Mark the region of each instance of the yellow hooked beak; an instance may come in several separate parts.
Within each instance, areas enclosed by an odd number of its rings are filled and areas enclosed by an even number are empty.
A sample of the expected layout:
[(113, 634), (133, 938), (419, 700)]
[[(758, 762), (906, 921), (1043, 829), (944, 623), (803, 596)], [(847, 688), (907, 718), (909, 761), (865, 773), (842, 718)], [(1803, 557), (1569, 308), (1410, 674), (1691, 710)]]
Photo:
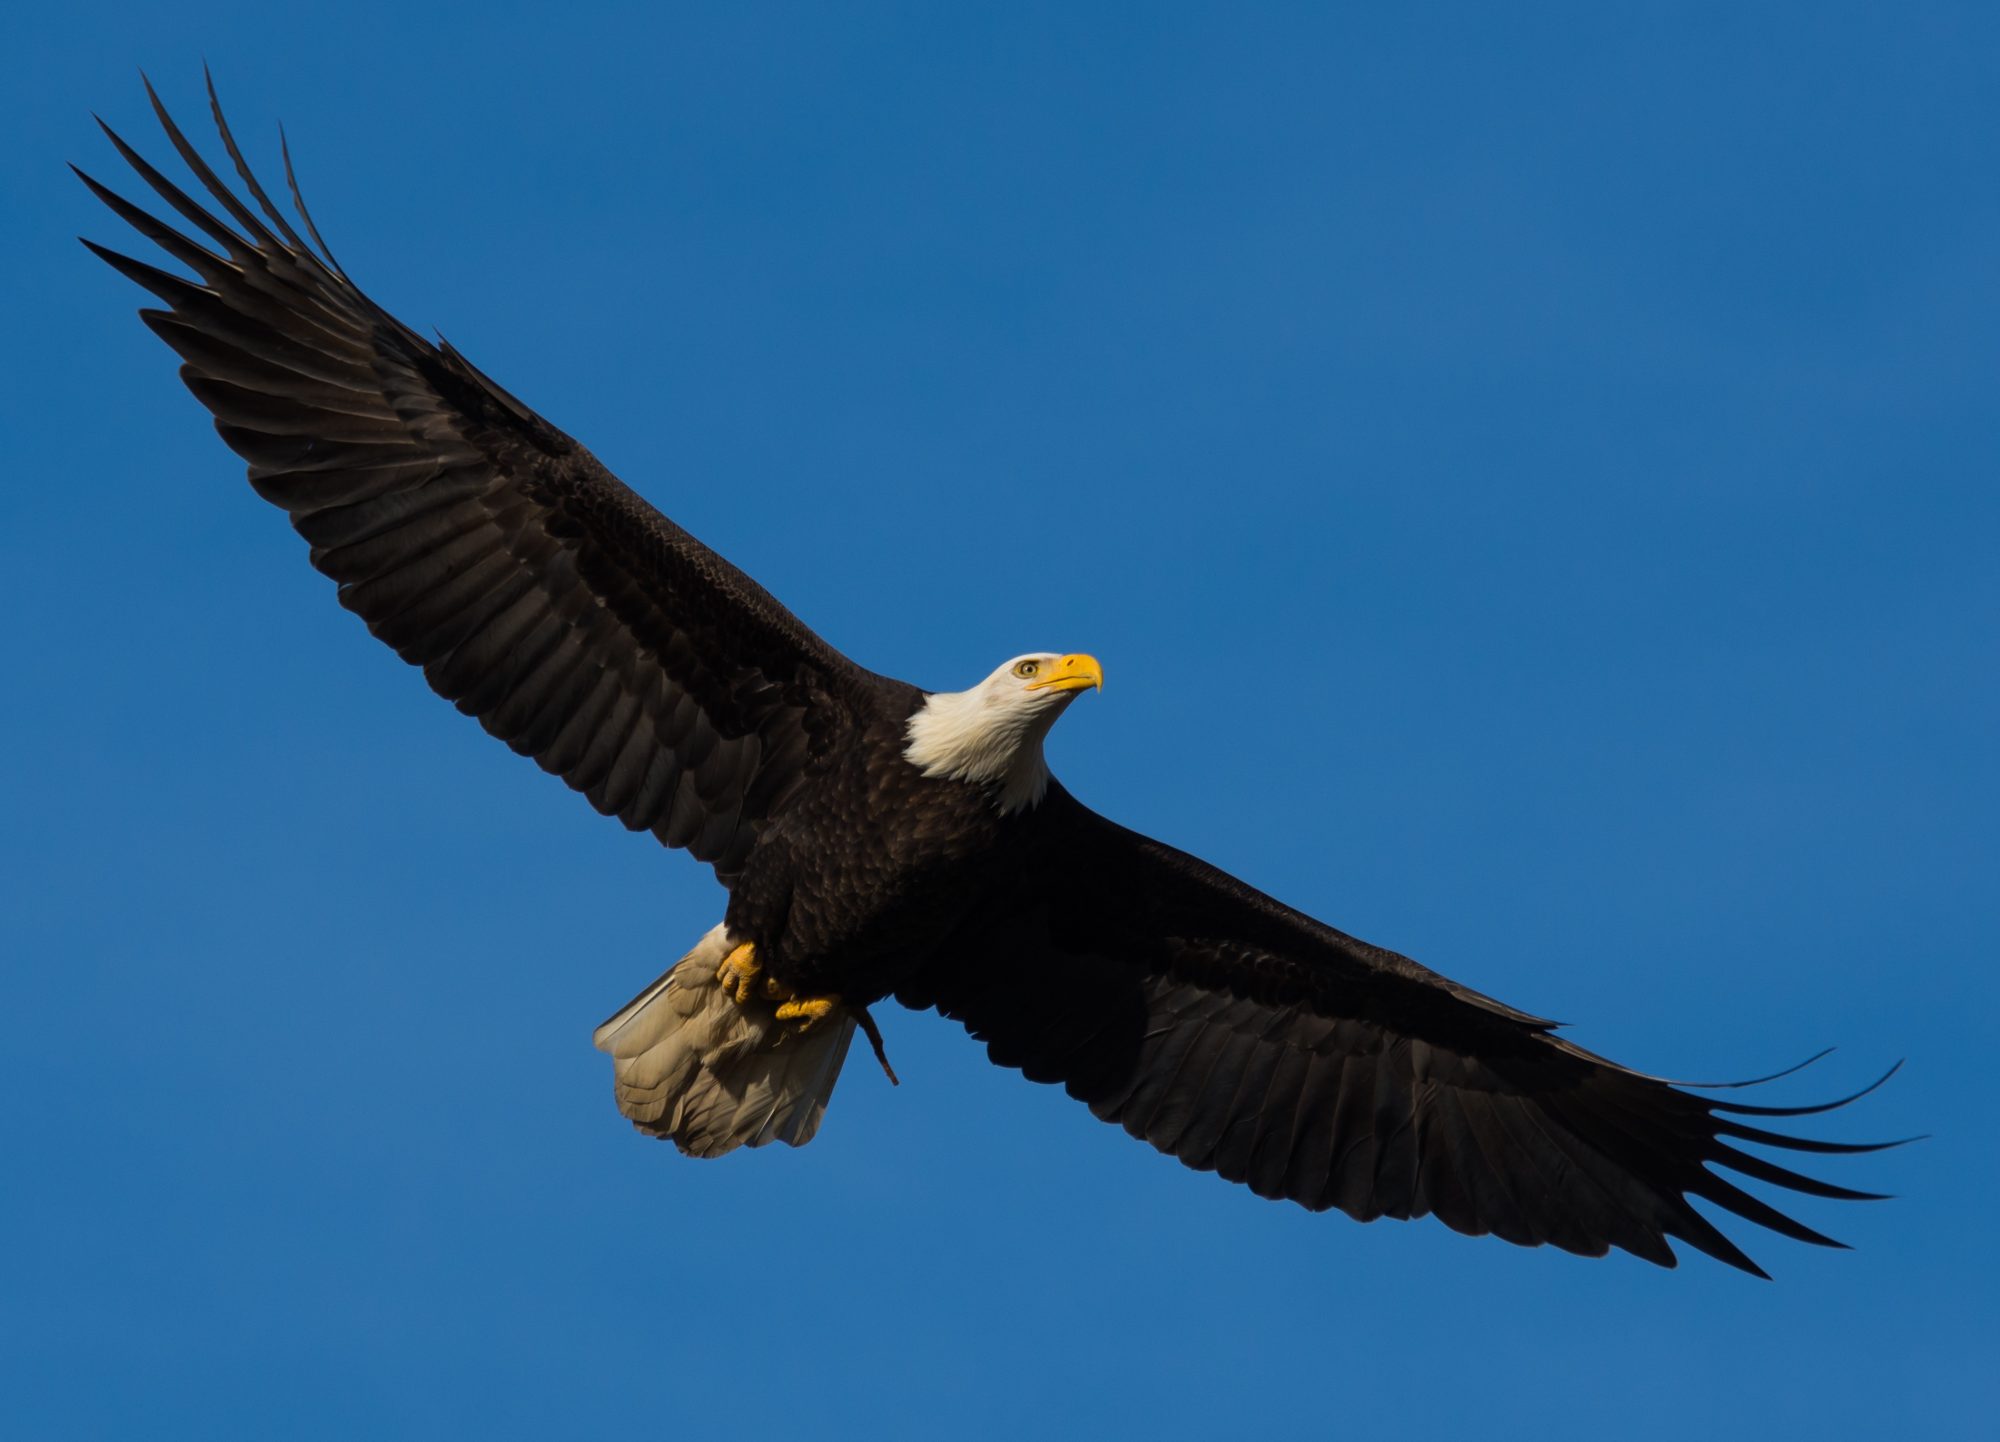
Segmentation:
[(1102, 667), (1095, 658), (1086, 654), (1071, 654), (1051, 663), (1025, 688), (1031, 691), (1079, 691), (1085, 689), (1102, 689), (1103, 681)]

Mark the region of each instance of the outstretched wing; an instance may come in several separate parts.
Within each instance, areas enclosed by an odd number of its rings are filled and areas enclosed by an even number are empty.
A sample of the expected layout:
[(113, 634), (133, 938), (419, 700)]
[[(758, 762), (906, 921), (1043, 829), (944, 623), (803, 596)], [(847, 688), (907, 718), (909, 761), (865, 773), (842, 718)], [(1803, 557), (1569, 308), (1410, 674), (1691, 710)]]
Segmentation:
[(576, 443), (489, 380), (449, 346), (427, 342), (362, 295), (320, 240), (284, 161), (293, 200), (314, 246), (293, 229), (251, 173), (208, 89), (220, 137), (255, 210), (215, 175), (146, 86), (170, 142), (233, 226), (172, 184), (106, 126), (106, 134), (140, 177), (208, 243), (190, 238), (77, 171), (109, 208), (199, 278), (199, 284), (88, 242), (93, 251), (167, 304), (140, 315), (183, 359), (182, 380), (214, 414), (221, 437), (248, 462), (251, 483), (311, 544), (311, 563), (339, 584), (339, 599), (446, 697), (502, 740), (584, 794), (597, 810), (712, 863), (726, 882), (820, 751), (897, 684), (863, 671), (821, 640), (753, 581), (646, 504)]
[(1188, 1164), (1317, 1211), (1337, 1207), (1360, 1220), (1433, 1214), (1458, 1231), (1598, 1256), (1615, 1246), (1672, 1267), (1671, 1236), (1744, 1270), (1764, 1274), (1689, 1202), (1696, 1197), (1793, 1239), (1839, 1246), (1718, 1176), (1712, 1166), (1801, 1193), (1852, 1200), (1872, 1196), (1814, 1180), (1739, 1150), (1736, 1141), (1827, 1154), (1880, 1148), (1791, 1138), (1735, 1118), (1803, 1115), (1832, 1107), (1763, 1108), (1707, 1099), (1597, 1057), (1551, 1034), (1554, 1024), (1512, 1009), (1279, 904), (1205, 863), (1104, 820), (1053, 786), (1025, 837), (1015, 878), (897, 998), (961, 1020), (998, 1063), (1065, 1087), (1098, 1115)]

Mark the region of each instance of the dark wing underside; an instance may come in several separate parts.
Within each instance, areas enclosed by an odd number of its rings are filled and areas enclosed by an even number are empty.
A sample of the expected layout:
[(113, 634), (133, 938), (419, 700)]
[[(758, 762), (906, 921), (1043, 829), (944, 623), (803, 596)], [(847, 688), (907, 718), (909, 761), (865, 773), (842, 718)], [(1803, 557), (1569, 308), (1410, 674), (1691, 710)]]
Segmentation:
[(1706, 1099), (1596, 1057), (1551, 1034), (1551, 1026), (1288, 909), (1202, 862), (1107, 822), (1052, 786), (1017, 881), (943, 949), (935, 969), (898, 993), (899, 1000), (961, 1020), (998, 1063), (1066, 1088), (1102, 1118), (1195, 1167), (1318, 1211), (1336, 1207), (1358, 1219), (1435, 1215), (1455, 1230), (1598, 1256), (1614, 1246), (1671, 1267), (1670, 1236), (1760, 1276), (1757, 1266), (1689, 1203), (1692, 1197), (1800, 1241), (1839, 1246), (1740, 1189), (1710, 1167), (1813, 1196), (1860, 1200), (1872, 1195), (1822, 1183), (1739, 1150), (1737, 1141), (1817, 1153), (1863, 1152), (1880, 1147), (1801, 1140), (1745, 1124), (1736, 1117), (1804, 1115), (1833, 1107), (1763, 1108)]
[[(712, 863), (726, 882), (753, 842), (759, 823), (780, 807), (814, 758), (897, 684), (863, 671), (819, 639), (758, 585), (650, 507), (577, 444), (484, 377), (449, 346), (427, 342), (366, 299), (324, 248), (300, 237), (251, 174), (209, 91), (221, 140), (255, 209), (222, 184), (146, 87), (172, 145), (233, 226), (178, 189), (106, 127), (121, 156), (206, 243), (188, 237), (78, 172), (112, 210), (199, 279), (195, 283), (86, 241), (93, 251), (167, 304), (141, 316), (184, 360), (181, 376), (249, 467), (250, 483), (311, 543), (311, 563), (338, 583), (340, 600), (461, 710), (584, 795), (597, 810)], [(305, 230), (317, 240), (285, 157), (286, 178)]]

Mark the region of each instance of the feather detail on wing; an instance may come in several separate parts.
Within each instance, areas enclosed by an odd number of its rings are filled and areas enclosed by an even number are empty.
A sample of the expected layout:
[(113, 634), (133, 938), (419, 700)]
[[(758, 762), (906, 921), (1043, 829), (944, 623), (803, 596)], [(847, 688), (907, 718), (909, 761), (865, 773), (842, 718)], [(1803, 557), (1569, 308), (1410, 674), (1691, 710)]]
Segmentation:
[(960, 1019), (998, 1062), (1041, 1082), (1059, 1082), (1097, 1114), (1190, 1166), (1315, 1210), (1338, 1208), (1361, 1220), (1434, 1214), (1455, 1230), (1598, 1256), (1614, 1246), (1672, 1267), (1671, 1237), (1743, 1270), (1764, 1274), (1689, 1201), (1695, 1198), (1805, 1243), (1840, 1245), (1739, 1188), (1716, 1169), (1808, 1195), (1856, 1201), (1873, 1195), (1829, 1184), (1739, 1150), (1734, 1141), (1829, 1155), (1884, 1147), (1796, 1138), (1735, 1119), (1828, 1110), (1832, 1107), (1763, 1108), (1705, 1098), (1600, 1058), (1552, 1034), (1553, 1026), (1287, 908), (1200, 861), (1103, 820), (1056, 787), (1032, 822), (1015, 880), (951, 940), (930, 970), (897, 993), (900, 1000)]
[[(598, 811), (713, 863), (726, 881), (824, 747), (899, 684), (863, 671), (821, 640), (753, 581), (646, 504), (583, 449), (444, 345), (428, 342), (366, 299), (326, 249), (295, 230), (251, 173), (209, 89), (216, 126), (251, 206), (214, 173), (146, 86), (167, 137), (221, 215), (182, 191), (106, 126), (112, 145), (192, 233), (176, 230), (78, 170), (103, 203), (196, 277), (193, 281), (87, 241), (93, 252), (166, 303), (141, 316), (184, 360), (181, 376), (249, 467), (250, 482), (311, 544), (311, 563), (338, 583), (340, 600), (462, 711), (585, 796)], [(297, 190), (287, 149), (285, 176), (307, 236), (319, 238)]]

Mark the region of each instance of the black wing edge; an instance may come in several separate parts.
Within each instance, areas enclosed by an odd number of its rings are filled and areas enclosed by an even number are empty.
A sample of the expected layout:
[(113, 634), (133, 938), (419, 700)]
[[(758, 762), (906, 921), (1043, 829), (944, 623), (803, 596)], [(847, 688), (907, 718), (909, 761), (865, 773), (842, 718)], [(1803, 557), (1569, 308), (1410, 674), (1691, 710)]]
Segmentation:
[[(1901, 1071), (1906, 1061), (1898, 1059), (1870, 1083), (1830, 1101), (1794, 1106), (1765, 1106), (1690, 1095), (1687, 1089), (1738, 1090), (1793, 1076), (1832, 1053), (1828, 1047), (1804, 1061), (1764, 1077), (1720, 1083), (1668, 1082), (1674, 1096), (1699, 1111), (1706, 1135), (1691, 1139), (1698, 1161), (1680, 1181), (1683, 1217), (1668, 1232), (1701, 1252), (1762, 1280), (1771, 1276), (1733, 1242), (1686, 1204), (1685, 1197), (1697, 1198), (1757, 1226), (1799, 1242), (1846, 1251), (1850, 1245), (1807, 1226), (1719, 1175), (1717, 1168), (1792, 1193), (1839, 1201), (1892, 1201), (1895, 1195), (1843, 1187), (1784, 1167), (1731, 1145), (1731, 1141), (1799, 1153), (1827, 1156), (1872, 1154), (1927, 1140), (1927, 1133), (1883, 1141), (1839, 1142), (1794, 1135), (1736, 1121), (1732, 1117), (1787, 1118), (1832, 1114), (1874, 1093)], [(1677, 1260), (1663, 1248), (1664, 1256), (1645, 1258), (1671, 1268)]]

